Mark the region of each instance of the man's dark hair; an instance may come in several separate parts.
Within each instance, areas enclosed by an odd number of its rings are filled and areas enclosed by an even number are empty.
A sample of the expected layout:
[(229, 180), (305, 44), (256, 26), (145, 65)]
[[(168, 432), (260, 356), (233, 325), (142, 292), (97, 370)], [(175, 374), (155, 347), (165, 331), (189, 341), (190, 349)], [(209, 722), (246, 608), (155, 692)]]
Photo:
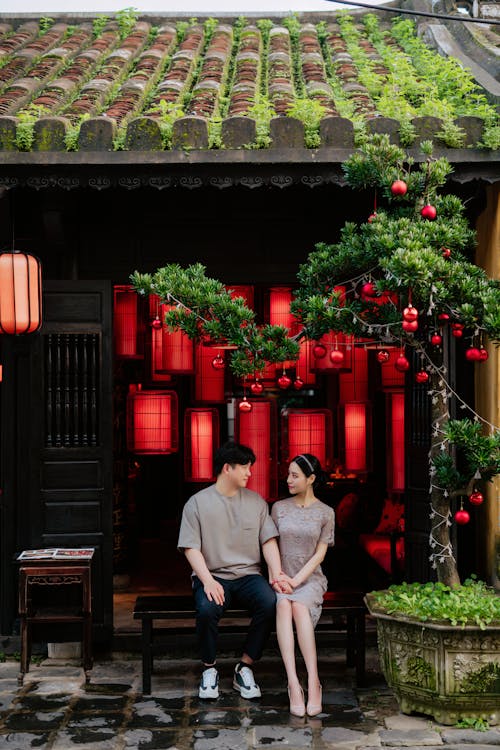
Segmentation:
[(214, 470), (216, 477), (220, 474), (223, 468), (226, 463), (232, 466), (238, 464), (243, 465), (255, 463), (256, 457), (252, 449), (244, 445), (238, 444), (233, 441), (228, 441), (216, 450), (214, 457)]

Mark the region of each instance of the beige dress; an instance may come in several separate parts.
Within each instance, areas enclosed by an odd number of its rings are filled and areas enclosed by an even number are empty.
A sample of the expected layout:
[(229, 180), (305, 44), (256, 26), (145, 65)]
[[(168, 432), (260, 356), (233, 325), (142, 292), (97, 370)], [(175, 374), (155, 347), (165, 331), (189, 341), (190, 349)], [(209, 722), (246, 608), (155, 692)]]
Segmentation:
[[(334, 544), (335, 515), (332, 508), (318, 500), (308, 507), (302, 508), (295, 504), (294, 497), (275, 502), (271, 514), (279, 533), (279, 544), (283, 571), (289, 576), (293, 578), (313, 555), (319, 541), (323, 542), (330, 546)], [(327, 580), (319, 565), (305, 582), (300, 585), (290, 594), (277, 594), (278, 601), (283, 598), (303, 603), (309, 609), (314, 627), (321, 616), (323, 596), (327, 589)]]

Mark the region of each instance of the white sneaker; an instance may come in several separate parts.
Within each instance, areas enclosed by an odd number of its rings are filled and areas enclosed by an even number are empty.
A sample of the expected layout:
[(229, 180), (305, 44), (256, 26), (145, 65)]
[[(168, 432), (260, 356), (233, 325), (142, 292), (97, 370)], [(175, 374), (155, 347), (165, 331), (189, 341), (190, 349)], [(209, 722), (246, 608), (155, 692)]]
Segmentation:
[(253, 673), (250, 667), (245, 666), (238, 671), (235, 669), (233, 681), (233, 688), (239, 691), (242, 697), (249, 699), (257, 698), (261, 697), (261, 691), (258, 685), (256, 684)]
[(219, 680), (217, 671), (213, 666), (203, 671), (201, 678), (199, 689), (199, 698), (204, 699), (215, 699), (219, 697), (219, 688), (218, 686)]

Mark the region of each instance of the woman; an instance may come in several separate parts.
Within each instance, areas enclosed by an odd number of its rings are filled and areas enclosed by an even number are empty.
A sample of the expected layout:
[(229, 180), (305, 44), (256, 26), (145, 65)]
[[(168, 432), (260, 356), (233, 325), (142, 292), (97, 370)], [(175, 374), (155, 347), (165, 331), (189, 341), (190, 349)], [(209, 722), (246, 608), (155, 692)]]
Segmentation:
[[(322, 712), (322, 690), (318, 674), (316, 647), (314, 629), (321, 615), (323, 596), (327, 588), (327, 580), (320, 567), (328, 547), (334, 544), (334, 511), (315, 496), (315, 490), (321, 482), (322, 472), (320, 463), (314, 455), (306, 453), (295, 457), (290, 464), (287, 481), (289, 491), (292, 497), (276, 502), (272, 509), (272, 517), (279, 531), (279, 542), (284, 579), (292, 586), (292, 594), (277, 593), (277, 637), (287, 675), (290, 706), (290, 713), (297, 716), (315, 716)], [(294, 624), (297, 635), (297, 641), (306, 666), (308, 678), (308, 699), (306, 708), (303, 689), (300, 685), (296, 669), (295, 653)]]

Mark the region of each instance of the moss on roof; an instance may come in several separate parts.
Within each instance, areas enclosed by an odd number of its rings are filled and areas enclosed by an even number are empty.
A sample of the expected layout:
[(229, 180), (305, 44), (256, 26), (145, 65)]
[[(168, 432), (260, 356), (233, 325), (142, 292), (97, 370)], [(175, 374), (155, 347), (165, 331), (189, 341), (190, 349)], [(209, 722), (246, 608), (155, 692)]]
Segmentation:
[(401, 144), (409, 146), (425, 125), (430, 136), (453, 148), (478, 143), (497, 149), (500, 141), (498, 114), (468, 73), (454, 59), (441, 57), (417, 37), (413, 23), (398, 17), (389, 24), (372, 12), (355, 18), (344, 12), (332, 17), (332, 22), (302, 23), (292, 15), (279, 23), (267, 19), (223, 21), (213, 20), (152, 24), (128, 9), (108, 19), (101, 16), (75, 25), (44, 19), (17, 24), (0, 24), (0, 149), (9, 150), (93, 148), (143, 149), (247, 147), (264, 148), (274, 145), (303, 145), (310, 148), (334, 144), (335, 137), (359, 139), (367, 132), (388, 129)]

